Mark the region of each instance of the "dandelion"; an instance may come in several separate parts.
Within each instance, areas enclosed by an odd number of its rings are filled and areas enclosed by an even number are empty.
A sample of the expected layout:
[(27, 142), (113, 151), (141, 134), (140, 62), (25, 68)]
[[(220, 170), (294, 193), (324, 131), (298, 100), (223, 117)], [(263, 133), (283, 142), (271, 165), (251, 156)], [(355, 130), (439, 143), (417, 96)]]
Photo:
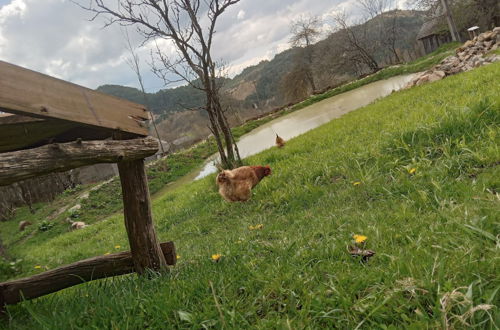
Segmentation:
[(361, 185), (361, 182), (359, 181), (357, 181), (352, 183), (354, 184), (352, 185), (356, 186)]
[(211, 258), (214, 262), (218, 262), (221, 258), (223, 256), (220, 254), (213, 254), (211, 257)]
[(356, 243), (362, 243), (366, 241), (368, 237), (363, 235), (359, 235), (355, 234), (354, 236), (353, 234), (353, 238), (354, 238)]
[(111, 253), (110, 252), (106, 252), (106, 253), (103, 254), (105, 255), (110, 255)]
[(119, 249), (122, 247), (120, 245), (116, 245), (115, 248), (115, 249)]
[(258, 230), (263, 229), (264, 224), (263, 226), (263, 224), (258, 224), (254, 226), (249, 226), (248, 229), (251, 230)]
[(176, 255), (176, 259), (180, 259), (181, 258), (180, 255)]
[(36, 269), (40, 269), (43, 267), (39, 265), (37, 265), (33, 267)]
[(411, 175), (415, 174), (416, 170), (416, 168), (412, 168), (408, 170), (408, 173)]

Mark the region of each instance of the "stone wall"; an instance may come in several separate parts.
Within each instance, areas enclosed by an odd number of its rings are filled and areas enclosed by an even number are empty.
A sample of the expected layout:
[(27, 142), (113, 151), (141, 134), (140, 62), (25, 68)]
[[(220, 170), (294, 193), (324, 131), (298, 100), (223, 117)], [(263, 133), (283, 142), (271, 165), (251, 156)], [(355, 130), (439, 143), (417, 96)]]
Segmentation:
[(456, 50), (456, 55), (450, 56), (446, 58), (440, 63), (429, 70), (418, 75), (408, 84), (407, 88), (420, 85), (425, 83), (439, 80), (451, 75), (471, 70), (480, 66), (495, 62), (500, 61), (500, 55), (490, 53), (500, 48), (500, 26), (494, 29), (483, 33), (471, 40), (469, 40)]

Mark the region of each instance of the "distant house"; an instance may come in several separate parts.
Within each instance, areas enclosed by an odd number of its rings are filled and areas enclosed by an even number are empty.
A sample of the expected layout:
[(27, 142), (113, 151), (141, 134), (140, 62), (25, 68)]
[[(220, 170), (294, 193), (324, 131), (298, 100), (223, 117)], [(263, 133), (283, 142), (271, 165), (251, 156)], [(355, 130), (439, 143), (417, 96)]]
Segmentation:
[(441, 45), (452, 41), (451, 35), (448, 29), (444, 28), (442, 17), (434, 17), (424, 23), (421, 28), (417, 35), (417, 39), (424, 49), (426, 54), (427, 54), (435, 50)]

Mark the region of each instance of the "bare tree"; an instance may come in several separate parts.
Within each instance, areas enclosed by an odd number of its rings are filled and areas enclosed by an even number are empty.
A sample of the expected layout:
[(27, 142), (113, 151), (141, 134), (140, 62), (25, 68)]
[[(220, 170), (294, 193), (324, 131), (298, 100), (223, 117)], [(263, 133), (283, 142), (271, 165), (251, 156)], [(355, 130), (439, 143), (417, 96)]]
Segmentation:
[[(241, 162), (237, 153), (234, 149), (235, 141), (220, 101), (220, 75), (219, 66), (212, 56), (212, 48), (217, 20), (227, 8), (241, 0), (118, 0), (114, 1), (98, 0), (90, 0), (89, 5), (78, 5), (95, 14), (94, 19), (99, 16), (103, 16), (107, 19), (106, 26), (114, 24), (129, 25), (135, 26), (146, 42), (153, 41), (157, 46), (156, 56), (153, 71), (167, 82), (171, 81), (168, 74), (173, 73), (192, 86), (204, 91), (206, 95), (206, 109), (210, 123), (209, 127), (215, 138), (220, 156), (222, 165), (226, 168), (233, 168)], [(175, 47), (178, 56), (174, 59), (165, 55), (160, 44), (164, 43)]]
[(402, 38), (400, 34), (400, 29), (398, 25), (398, 12), (395, 0), (357, 0), (357, 2), (371, 21), (370, 23), (373, 27), (373, 34), (376, 38), (375, 43), (380, 47), (380, 53), (389, 53), (389, 56), (394, 58), (396, 63), (400, 63), (401, 59), (398, 53), (396, 45), (398, 41)]
[(283, 76), (280, 86), (281, 86), (281, 93), (285, 99), (285, 103), (295, 103), (304, 99), (308, 96), (307, 92), (307, 88), (310, 83), (307, 77), (307, 71), (304, 67), (296, 66), (292, 71)]
[[(291, 45), (295, 47), (301, 47), (303, 52), (299, 52), (300, 63), (297, 63), (296, 66), (304, 66), (305, 70), (305, 74), (308, 81), (313, 92), (316, 91), (316, 86), (313, 73), (313, 53), (314, 49), (312, 45), (320, 35), (320, 29), (321, 21), (318, 16), (302, 16), (292, 22), (291, 29), (292, 36), (290, 40)], [(295, 74), (288, 77), (293, 77), (297, 78)], [(295, 70), (296, 74), (299, 70)]]
[(339, 12), (334, 15), (333, 18), (339, 32), (342, 38), (342, 42), (338, 45), (343, 49), (343, 57), (361, 70), (362, 70), (362, 66), (366, 66), (372, 72), (380, 70), (374, 55), (376, 46), (369, 37), (367, 29), (367, 24), (357, 24), (359, 25), (350, 24), (348, 16), (346, 12)]
[[(152, 113), (149, 101), (144, 85), (140, 68), (140, 61), (139, 56), (136, 52), (134, 47), (133, 47), (128, 33), (126, 29), (123, 30), (125, 38), (127, 50), (129, 51), (131, 57), (126, 59), (126, 61), (129, 66), (135, 73), (139, 83), (144, 100), (144, 104), (149, 112)], [(162, 155), (165, 155), (165, 150), (157, 128), (155, 120), (153, 114), (151, 120), (152, 123), (161, 148)]]

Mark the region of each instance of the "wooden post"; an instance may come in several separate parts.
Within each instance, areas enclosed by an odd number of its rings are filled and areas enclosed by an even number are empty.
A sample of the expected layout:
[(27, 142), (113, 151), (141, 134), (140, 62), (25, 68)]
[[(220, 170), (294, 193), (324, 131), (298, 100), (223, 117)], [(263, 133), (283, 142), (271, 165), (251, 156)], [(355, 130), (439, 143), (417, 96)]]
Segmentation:
[(118, 166), (123, 195), (125, 224), (128, 236), (135, 269), (139, 274), (143, 274), (146, 269), (158, 271), (166, 268), (167, 264), (164, 256), (160, 248), (154, 227), (151, 211), (151, 203), (144, 163), (144, 159), (138, 160), (118, 162)]
[[(131, 273), (135, 271), (132, 258), (131, 253), (127, 251), (114, 254), (90, 258), (83, 260), (38, 274), (27, 278), (18, 279), (0, 283), (0, 315), (4, 311), (5, 305), (12, 305), (23, 301), (32, 299), (52, 293), (72, 286), (99, 279)], [(161, 243), (162, 254), (169, 265), (175, 265), (176, 261), (176, 256), (175, 247), (173, 242)]]

